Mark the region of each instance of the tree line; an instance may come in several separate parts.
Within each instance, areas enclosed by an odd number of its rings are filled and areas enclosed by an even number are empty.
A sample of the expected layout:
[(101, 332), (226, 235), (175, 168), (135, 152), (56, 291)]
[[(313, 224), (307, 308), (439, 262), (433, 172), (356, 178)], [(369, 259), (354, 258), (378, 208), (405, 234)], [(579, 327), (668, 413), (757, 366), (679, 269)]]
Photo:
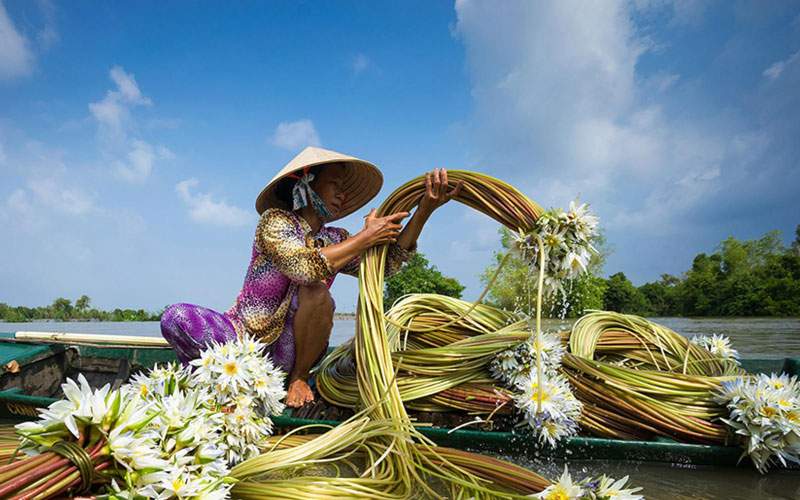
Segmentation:
[(635, 287), (622, 272), (609, 276), (603, 299), (603, 308), (622, 312), (655, 316), (800, 316), (800, 225), (795, 232), (795, 240), (788, 248), (784, 245), (779, 231), (771, 231), (758, 239), (742, 241), (732, 237), (723, 240), (712, 254), (700, 253), (693, 259), (692, 267), (681, 276), (662, 274), (659, 280)]
[[(713, 253), (699, 253), (693, 260), (692, 267), (680, 276), (662, 274), (659, 280), (636, 286), (620, 271), (605, 278), (600, 276), (608, 251), (601, 236), (594, 242), (599, 251), (590, 264), (588, 274), (567, 285), (565, 295), (549, 299), (545, 309), (553, 317), (577, 317), (588, 309), (601, 309), (646, 316), (800, 316), (800, 224), (795, 231), (795, 241), (788, 247), (783, 244), (780, 231), (771, 231), (758, 239), (744, 241), (730, 237), (721, 242)], [(490, 288), (489, 301), (500, 307), (532, 313), (532, 304), (524, 298), (534, 292), (529, 269), (519, 258), (512, 256)], [(488, 283), (504, 256), (509, 251), (511, 240), (506, 230), (501, 230), (501, 250), (495, 254), (495, 259), (482, 276), (484, 283)]]
[(101, 310), (91, 307), (91, 300), (87, 295), (83, 295), (74, 301), (61, 297), (55, 299), (51, 305), (38, 307), (10, 306), (4, 303), (0, 303), (0, 320), (8, 322), (25, 322), (39, 320), (80, 321), (159, 321), (162, 311), (154, 312), (149, 312), (142, 309), (123, 309), (117, 308), (111, 311)]

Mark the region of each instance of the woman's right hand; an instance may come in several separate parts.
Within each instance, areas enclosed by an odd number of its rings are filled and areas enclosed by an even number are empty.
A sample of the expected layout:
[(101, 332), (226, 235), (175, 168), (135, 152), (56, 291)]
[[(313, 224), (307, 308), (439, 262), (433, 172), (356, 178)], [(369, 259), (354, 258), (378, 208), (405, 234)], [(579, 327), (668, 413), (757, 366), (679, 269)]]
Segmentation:
[(359, 234), (364, 240), (365, 246), (370, 247), (383, 244), (395, 242), (399, 235), (402, 228), (401, 221), (410, 214), (407, 212), (400, 212), (382, 217), (376, 217), (376, 209), (373, 208), (365, 218), (365, 222), (364, 227)]

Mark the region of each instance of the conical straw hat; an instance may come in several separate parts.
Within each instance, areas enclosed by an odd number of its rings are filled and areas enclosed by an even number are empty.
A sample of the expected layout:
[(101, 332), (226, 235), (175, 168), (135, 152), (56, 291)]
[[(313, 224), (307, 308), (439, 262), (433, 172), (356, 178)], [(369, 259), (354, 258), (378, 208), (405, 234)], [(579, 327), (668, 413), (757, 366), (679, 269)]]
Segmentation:
[(342, 218), (357, 210), (367, 203), (379, 192), (383, 182), (383, 177), (379, 169), (371, 163), (364, 160), (333, 151), (315, 147), (306, 147), (277, 173), (257, 197), (256, 208), (259, 214), (270, 208), (292, 209), (276, 196), (276, 189), (279, 181), (286, 176), (293, 173), (301, 173), (304, 168), (319, 165), (335, 163), (342, 163), (346, 165), (342, 187), (346, 194), (345, 200), (341, 210), (337, 215), (336, 219)]

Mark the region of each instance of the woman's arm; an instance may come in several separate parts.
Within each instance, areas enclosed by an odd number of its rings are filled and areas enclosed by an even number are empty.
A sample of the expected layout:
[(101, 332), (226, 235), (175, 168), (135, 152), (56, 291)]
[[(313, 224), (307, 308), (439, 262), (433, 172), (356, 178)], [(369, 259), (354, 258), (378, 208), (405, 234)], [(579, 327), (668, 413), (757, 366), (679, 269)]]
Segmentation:
[(426, 192), (422, 197), (415, 212), (397, 239), (397, 244), (402, 248), (406, 250), (410, 250), (415, 247), (418, 238), (421, 232), (423, 227), (431, 215), (436, 209), (448, 201), (459, 194), (463, 183), (459, 181), (452, 190), (448, 192), (448, 179), (446, 169), (434, 169), (433, 171), (426, 174)]
[(452, 190), (448, 191), (448, 178), (446, 169), (436, 169), (426, 174), (426, 192), (421, 198), (417, 208), (412, 217), (403, 229), (399, 222), (407, 216), (409, 212), (402, 212), (383, 217), (375, 217), (376, 210), (372, 209), (365, 219), (365, 226), (359, 233), (339, 243), (325, 247), (320, 250), (332, 271), (337, 272), (372, 246), (388, 243), (396, 243), (402, 250), (409, 251), (413, 250), (423, 227), (433, 212), (460, 192), (462, 183), (458, 182)]
[(365, 219), (364, 228), (357, 234), (339, 243), (321, 248), (320, 252), (326, 259), (332, 271), (337, 272), (348, 263), (368, 249), (373, 246), (397, 241), (399, 233), (402, 226), (398, 223), (408, 216), (408, 212), (401, 212), (383, 217), (375, 217), (376, 210), (372, 209)]

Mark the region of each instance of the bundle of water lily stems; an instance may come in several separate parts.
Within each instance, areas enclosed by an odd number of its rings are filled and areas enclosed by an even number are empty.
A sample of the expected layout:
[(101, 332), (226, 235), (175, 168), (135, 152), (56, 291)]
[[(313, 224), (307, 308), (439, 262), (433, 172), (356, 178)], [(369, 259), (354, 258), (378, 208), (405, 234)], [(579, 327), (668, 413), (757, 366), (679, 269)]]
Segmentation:
[[(542, 490), (550, 483), (536, 474), (515, 465), (483, 456), (434, 446), (416, 430), (405, 409), (393, 364), (383, 307), (383, 279), (387, 247), (370, 249), (361, 260), (357, 328), (354, 344), (359, 401), (363, 411), (344, 423), (319, 436), (292, 436), (276, 439), (276, 449), (233, 467), (232, 476), (239, 480), (232, 493), (239, 498), (331, 498), (360, 496), (385, 499), (422, 497), (477, 498), (518, 498)], [(484, 213), (513, 230), (525, 230), (532, 227), (542, 209), (511, 186), (490, 177), (471, 172), (451, 171), (448, 176), (451, 184), (464, 183), (457, 200)], [(381, 205), (378, 216), (413, 209), (425, 190), (424, 178), (419, 177), (399, 188)], [(327, 467), (323, 478), (318, 467), (325, 464), (336, 464), (334, 473)], [(435, 325), (427, 330), (431, 332), (452, 325)], [(472, 346), (480, 351), (480, 342)]]
[(718, 418), (727, 416), (727, 410), (713, 399), (722, 383), (744, 373), (733, 360), (725, 360), (690, 342), (684, 337), (669, 329), (636, 316), (600, 311), (587, 314), (575, 323), (569, 341), (569, 352), (563, 359), (564, 371), (584, 405), (581, 426), (599, 436), (622, 439), (650, 439), (656, 436), (671, 437), (684, 442), (723, 443), (730, 434)]
[[(454, 298), (432, 294), (413, 294), (399, 300), (386, 314), (388, 340), (400, 395), (408, 409), (435, 412), (454, 410), (486, 414), (495, 412), (508, 413), (513, 410), (510, 391), (497, 387), (487, 368), (494, 355), (530, 337), (527, 321), (518, 320), (510, 313), (482, 304), (475, 305)], [(317, 370), (316, 379), (320, 394), (330, 403), (339, 406), (355, 408), (360, 404), (360, 397), (355, 384), (355, 357), (352, 343), (346, 343), (336, 348), (323, 362)]]
[[(585, 315), (576, 322), (568, 337), (561, 336), (570, 346), (561, 366), (583, 406), (580, 425), (585, 433), (617, 439), (652, 439), (658, 436), (670, 437), (683, 442), (722, 443), (731, 435), (719, 418), (728, 416), (727, 409), (713, 399), (722, 383), (744, 373), (734, 361), (720, 358), (669, 329), (639, 317), (611, 312), (597, 311)], [(515, 408), (509, 402), (513, 396), (490, 376), (487, 366), (498, 353), (529, 338), (532, 332), (526, 321), (517, 320), (512, 314), (481, 304), (475, 307), (464, 301), (438, 295), (416, 294), (401, 299), (387, 314), (389, 338), (401, 396), (409, 409), (428, 411), (463, 411), (480, 414), (509, 413)], [(340, 406), (357, 407), (359, 395), (351, 388), (354, 378), (352, 345), (346, 344), (336, 349), (321, 366), (317, 376), (319, 391), (327, 401)]]

